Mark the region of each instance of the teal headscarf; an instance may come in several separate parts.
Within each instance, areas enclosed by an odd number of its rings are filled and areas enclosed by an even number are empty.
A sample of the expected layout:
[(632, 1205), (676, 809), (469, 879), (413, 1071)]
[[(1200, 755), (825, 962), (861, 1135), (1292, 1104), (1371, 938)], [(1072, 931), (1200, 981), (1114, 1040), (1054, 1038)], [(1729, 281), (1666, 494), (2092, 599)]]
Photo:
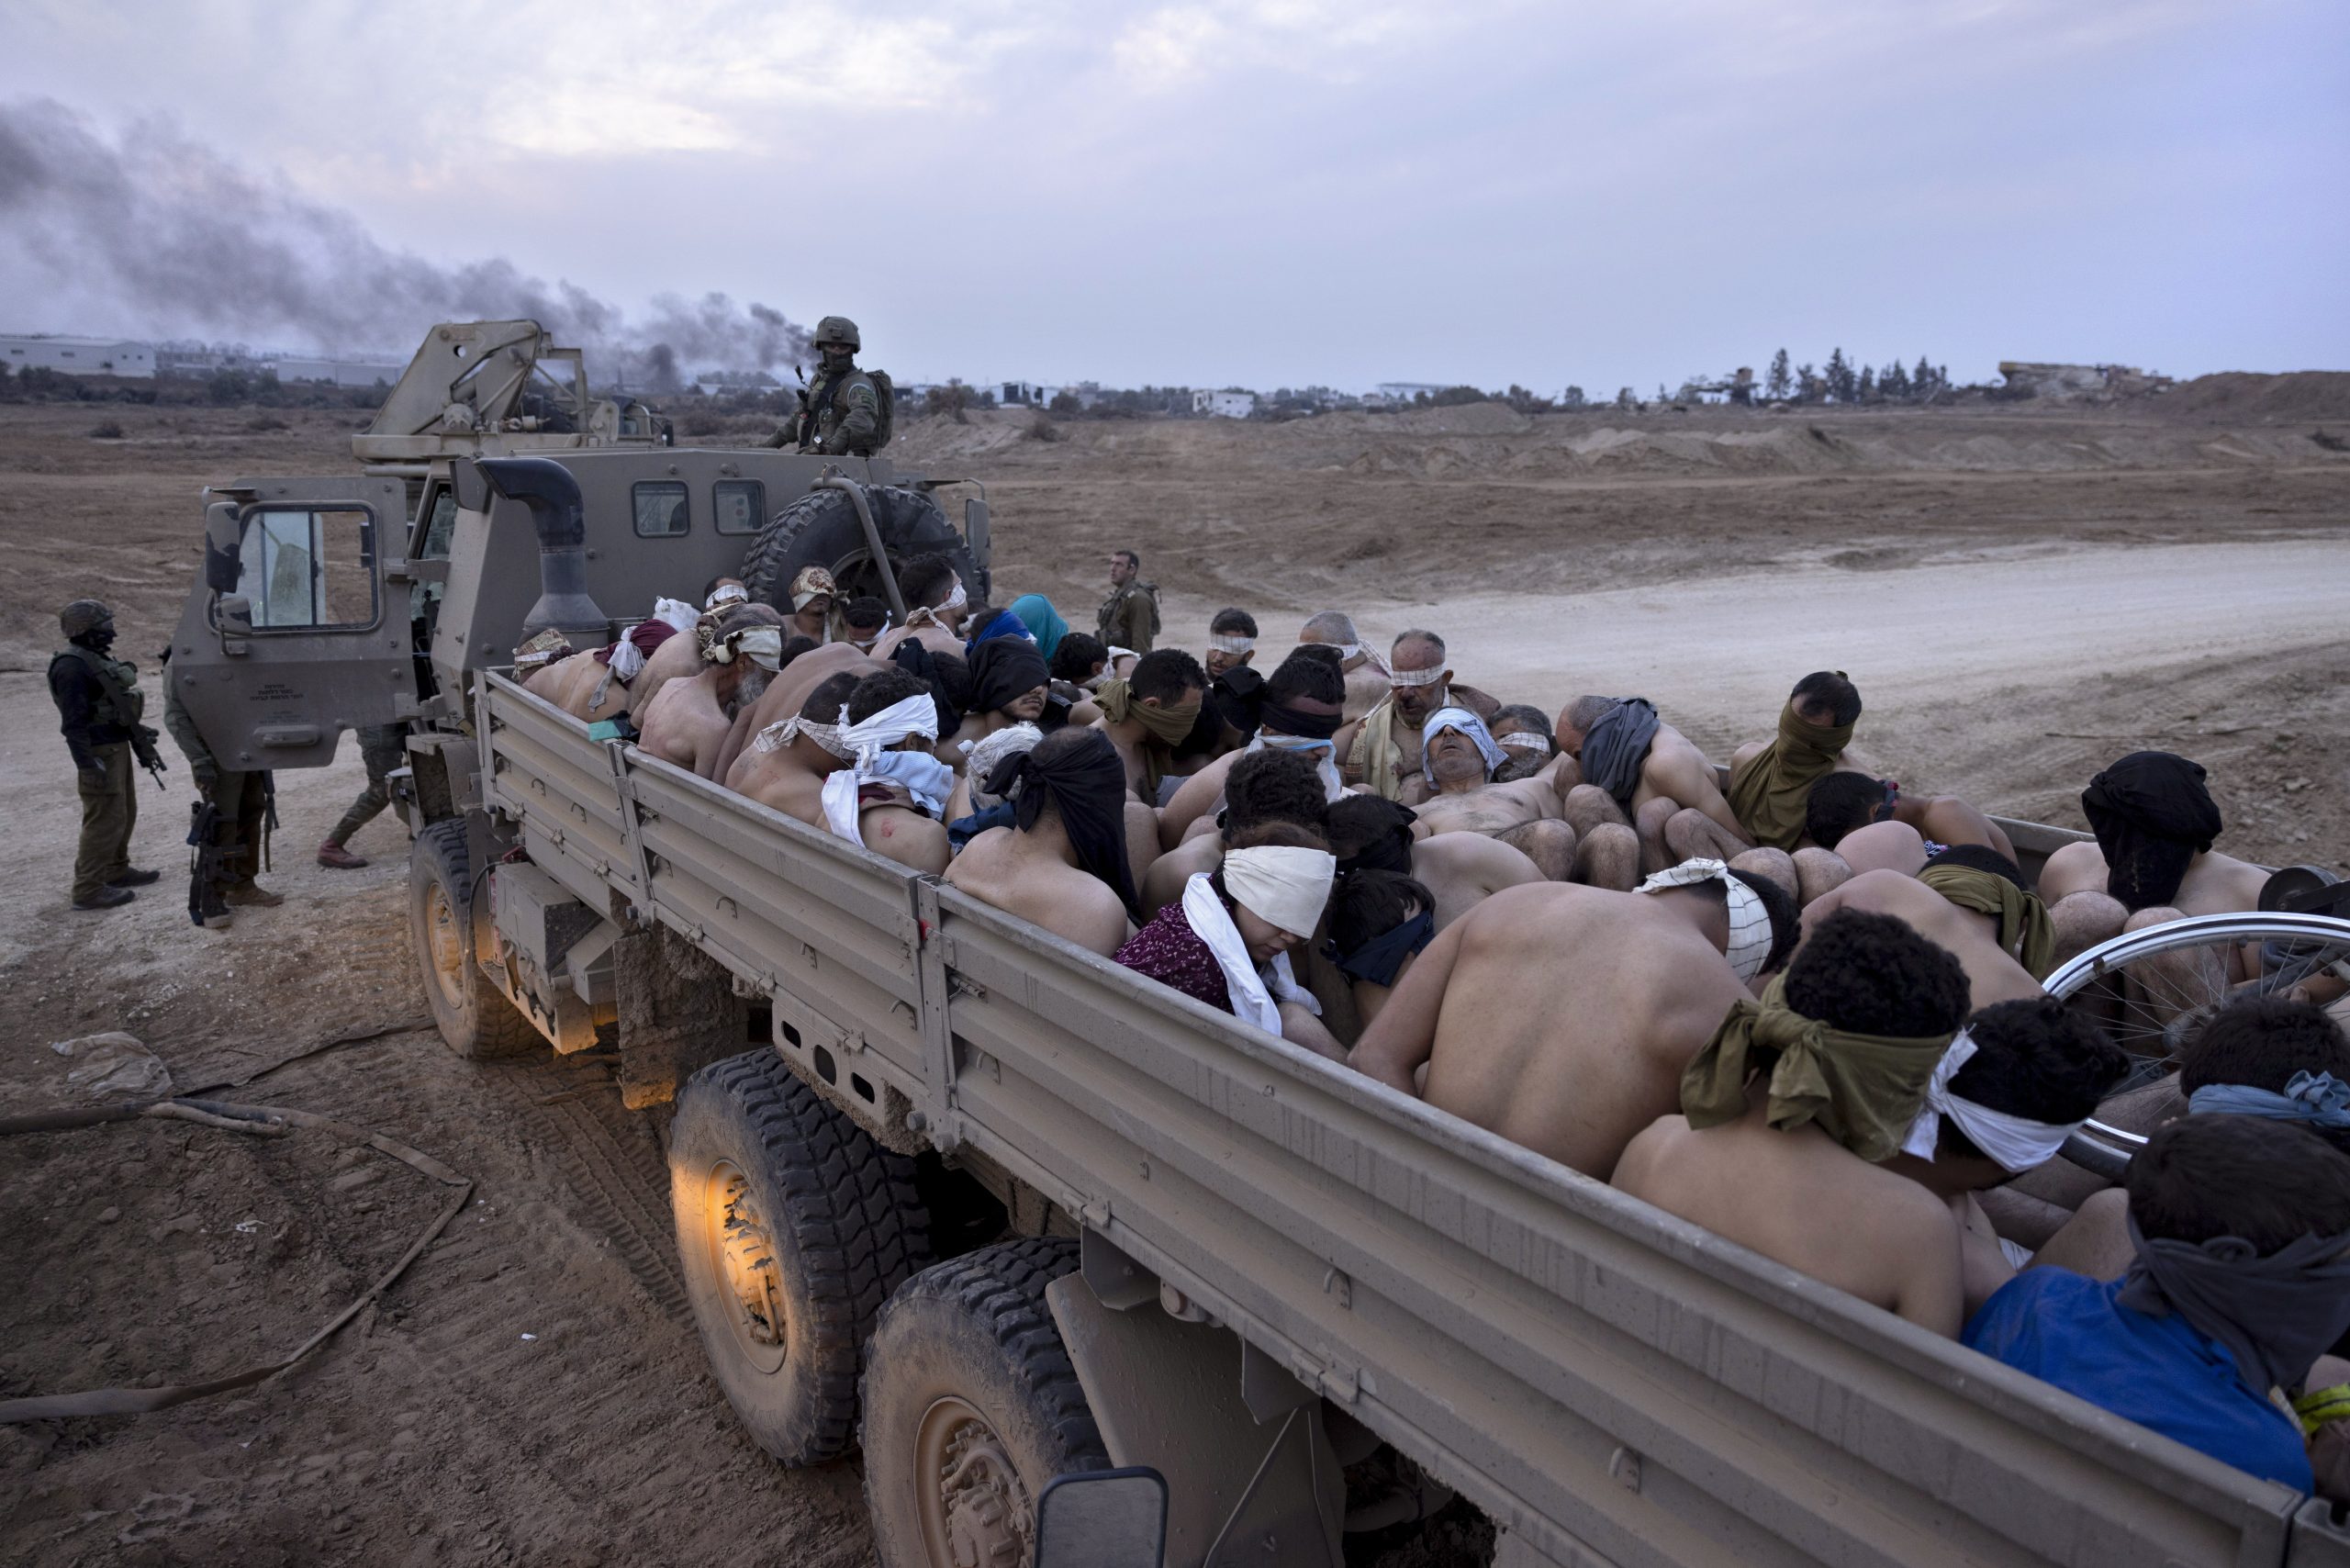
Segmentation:
[(1046, 659), (1050, 659), (1063, 636), (1069, 631), (1069, 623), (1060, 616), (1047, 599), (1038, 594), (1027, 594), (1015, 599), (1009, 607), (1009, 611), (1024, 624)]

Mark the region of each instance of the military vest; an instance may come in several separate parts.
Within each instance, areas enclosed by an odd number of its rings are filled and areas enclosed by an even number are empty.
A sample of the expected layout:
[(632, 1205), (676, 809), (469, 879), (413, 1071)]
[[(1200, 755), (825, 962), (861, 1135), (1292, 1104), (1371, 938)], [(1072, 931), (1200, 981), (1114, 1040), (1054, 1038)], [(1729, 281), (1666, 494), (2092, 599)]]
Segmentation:
[[(838, 400), (850, 386), (860, 380), (875, 391), (877, 406), (882, 402), (881, 394), (872, 376), (861, 367), (853, 367), (839, 375), (826, 370), (821, 371), (810, 390), (807, 412), (800, 433), (801, 449), (810, 449), (828, 441), (845, 416)], [(884, 430), (877, 429), (875, 443), (878, 447), (884, 436)]]
[(139, 728), (143, 715), (144, 697), (139, 689), (136, 666), (129, 662), (114, 659), (77, 644), (71, 644), (55, 658), (77, 660), (90, 672), (100, 689), (100, 696), (94, 707), (94, 722), (131, 730)]

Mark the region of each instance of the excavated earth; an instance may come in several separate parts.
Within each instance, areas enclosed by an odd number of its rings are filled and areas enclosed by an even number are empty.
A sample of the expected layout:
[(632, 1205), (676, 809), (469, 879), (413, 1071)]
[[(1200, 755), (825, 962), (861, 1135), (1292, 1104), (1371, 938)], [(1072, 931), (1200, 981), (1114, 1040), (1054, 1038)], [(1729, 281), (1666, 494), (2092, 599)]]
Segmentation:
[[(2077, 790), (2103, 760), (2144, 745), (2183, 751), (2209, 766), (2235, 854), (2350, 868), (2350, 376), (2212, 377), (2122, 408), (1520, 415), (1498, 405), (1264, 423), (1060, 420), (1002, 410), (909, 423), (898, 459), (983, 480), (994, 505), (999, 601), (1033, 588), (1090, 625), (1108, 550), (1132, 544), (1163, 593), (1169, 640), (1199, 646), (1215, 608), (1251, 608), (1271, 653), (1312, 610), (1346, 608), (1380, 641), (1413, 624), (1441, 631), (1464, 679), (1550, 709), (1584, 690), (1640, 691), (1709, 748), (1766, 733), (1792, 679), (1822, 665), (1851, 670), (1869, 699), (1862, 742), (1909, 787), (1967, 792), (1989, 809), (2078, 826)], [(623, 1112), (598, 1054), (475, 1067), (451, 1057), (426, 1026), (407, 935), (405, 834), (388, 815), (356, 836), (366, 870), (325, 871), (308, 854), (364, 781), (352, 746), (329, 769), (283, 776), (274, 886), (287, 901), (210, 935), (187, 924), (176, 874), (108, 915), (67, 910), (76, 802), (42, 678), (57, 605), (88, 593), (117, 604), (125, 650), (150, 670), (199, 556), (200, 487), (245, 475), (348, 473), (352, 414), (0, 406), (0, 781), (15, 896), (0, 912), (9, 1021), (0, 1031), (0, 1115), (88, 1099), (52, 1043), (118, 1030), (145, 1043), (185, 1092), (308, 1110), (422, 1149), (475, 1182), (466, 1207), (380, 1301), (290, 1374), (160, 1414), (0, 1427), (0, 1561), (36, 1564), (869, 1562), (857, 1466), (784, 1473), (744, 1439), (702, 1366), (669, 1243), (661, 1120)], [(286, 1354), (401, 1256), (452, 1190), (330, 1133), (263, 1140), (173, 1122), (0, 1137), (0, 1397), (211, 1378)], [(1427, 1565), (1482, 1562), (1491, 1531), (1458, 1507), (1424, 1540), (1352, 1542), (1351, 1562)], [(178, 874), (189, 791), (177, 757), (166, 789), (142, 785), (137, 860)], [(766, 433), (740, 420), (718, 442)]]

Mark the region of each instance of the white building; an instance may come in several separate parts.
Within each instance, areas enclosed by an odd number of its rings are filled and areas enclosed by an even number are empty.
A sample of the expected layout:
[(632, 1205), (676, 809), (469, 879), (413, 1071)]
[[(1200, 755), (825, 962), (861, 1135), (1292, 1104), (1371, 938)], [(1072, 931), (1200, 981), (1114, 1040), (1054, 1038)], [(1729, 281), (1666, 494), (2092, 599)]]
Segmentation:
[(154, 351), (148, 343), (118, 339), (42, 334), (0, 334), (0, 360), (13, 371), (39, 367), (82, 375), (105, 375), (151, 380), (156, 371)]
[(1247, 392), (1203, 390), (1195, 390), (1193, 397), (1193, 412), (1217, 417), (1247, 419), (1253, 413), (1256, 402), (1255, 394)]
[(345, 360), (280, 355), (274, 363), (279, 382), (325, 383), (344, 387), (370, 387), (378, 384), (396, 385), (407, 369), (407, 362)]

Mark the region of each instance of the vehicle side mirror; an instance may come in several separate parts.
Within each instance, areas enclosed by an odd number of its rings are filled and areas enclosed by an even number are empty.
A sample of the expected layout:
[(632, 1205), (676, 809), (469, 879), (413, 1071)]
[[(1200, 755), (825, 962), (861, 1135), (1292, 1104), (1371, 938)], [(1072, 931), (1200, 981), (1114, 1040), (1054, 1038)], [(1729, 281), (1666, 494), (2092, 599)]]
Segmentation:
[(233, 593), (240, 580), (241, 530), (237, 508), (233, 503), (215, 502), (207, 507), (204, 569), (207, 588), (217, 594)]
[(476, 460), (463, 457), (452, 463), (452, 478), (458, 507), (464, 511), (481, 512), (488, 510), (490, 499), (490, 487)]
[(244, 596), (231, 596), (221, 599), (218, 607), (218, 622), (223, 635), (251, 637), (253, 633), (251, 600)]
[(1046, 1484), (1036, 1504), (1035, 1568), (1162, 1568), (1166, 1531), (1167, 1487), (1159, 1473), (1145, 1466), (1058, 1476)]

